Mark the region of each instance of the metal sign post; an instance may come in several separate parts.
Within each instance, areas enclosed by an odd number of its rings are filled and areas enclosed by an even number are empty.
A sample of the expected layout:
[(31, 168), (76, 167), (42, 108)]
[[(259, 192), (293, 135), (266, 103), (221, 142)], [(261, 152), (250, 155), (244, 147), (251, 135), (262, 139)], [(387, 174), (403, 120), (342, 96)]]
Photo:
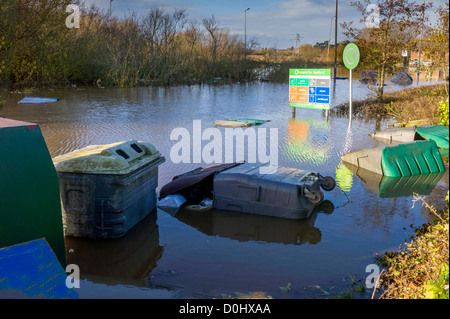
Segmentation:
[(350, 69), (349, 78), (349, 116), (350, 122), (352, 119), (352, 113), (353, 115), (352, 108), (352, 101), (353, 91), (353, 87), (352, 82), (353, 84), (352, 77), (352, 69)]
[(345, 66), (350, 70), (349, 81), (349, 119), (351, 122), (352, 118), (352, 97), (353, 93), (352, 76), (352, 70), (358, 65), (360, 57), (360, 52), (358, 46), (353, 43), (349, 43), (345, 48), (343, 52), (343, 61)]

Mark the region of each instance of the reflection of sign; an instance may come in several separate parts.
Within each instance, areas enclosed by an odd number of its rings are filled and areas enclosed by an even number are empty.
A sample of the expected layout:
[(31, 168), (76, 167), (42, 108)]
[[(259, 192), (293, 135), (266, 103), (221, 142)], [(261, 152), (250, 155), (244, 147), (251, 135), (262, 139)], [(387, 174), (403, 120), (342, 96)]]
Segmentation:
[(323, 165), (328, 161), (331, 147), (330, 142), (328, 139), (328, 122), (308, 119), (298, 120), (300, 119), (289, 119), (288, 128), (286, 139), (286, 144), (282, 151), (285, 158), (301, 163), (307, 162), (316, 165)]
[(360, 52), (358, 46), (353, 43), (349, 43), (345, 48), (343, 52), (343, 61), (345, 66), (349, 69), (354, 69), (358, 65), (360, 57)]
[(289, 106), (294, 107), (298, 107), (320, 109), (330, 109), (330, 79), (331, 73), (329, 69), (289, 69)]
[(336, 177), (335, 179), (337, 184), (343, 191), (347, 191), (347, 192), (351, 190), (353, 182), (353, 175), (351, 171), (341, 162), (337, 167), (336, 170)]

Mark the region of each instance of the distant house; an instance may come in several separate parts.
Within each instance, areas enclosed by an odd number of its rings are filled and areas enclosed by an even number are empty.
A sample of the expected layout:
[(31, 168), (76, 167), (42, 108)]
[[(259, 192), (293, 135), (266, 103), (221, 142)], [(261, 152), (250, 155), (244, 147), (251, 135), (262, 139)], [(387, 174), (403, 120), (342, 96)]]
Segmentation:
[[(420, 62), (422, 66), (428, 66), (432, 65), (433, 61), (432, 59), (427, 57), (425, 53), (422, 51), (420, 55)], [(409, 64), (412, 66), (417, 65), (419, 58), (419, 52), (417, 51), (412, 51), (409, 58)], [(446, 56), (448, 62), (448, 60), (449, 54), (447, 51)]]
[[(409, 61), (409, 65), (414, 66), (418, 64), (419, 58), (419, 53), (418, 51), (414, 51), (410, 53)], [(427, 58), (426, 54), (423, 53), (425, 52), (421, 52), (420, 55), (420, 62), (422, 66), (428, 66), (432, 64), (432, 61)]]

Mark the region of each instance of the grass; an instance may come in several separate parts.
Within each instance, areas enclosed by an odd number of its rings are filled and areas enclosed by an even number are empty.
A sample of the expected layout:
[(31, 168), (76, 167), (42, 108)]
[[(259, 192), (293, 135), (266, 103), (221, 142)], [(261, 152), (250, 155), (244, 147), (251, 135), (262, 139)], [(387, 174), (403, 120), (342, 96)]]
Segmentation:
[[(355, 101), (352, 104), (355, 117), (370, 118), (383, 118), (392, 117), (398, 122), (406, 122), (425, 119), (429, 120), (430, 124), (438, 124), (440, 121), (438, 113), (439, 107), (439, 101), (448, 100), (448, 84), (433, 85), (410, 88), (404, 90), (392, 92), (386, 92), (382, 103), (379, 102), (375, 96), (363, 100)], [(347, 116), (348, 112), (348, 103), (343, 103), (334, 108), (330, 113), (339, 116)]]
[(333, 299), (355, 299), (357, 295), (358, 296), (363, 296), (367, 293), (367, 289), (362, 279), (358, 279), (358, 280), (351, 276), (350, 277), (351, 280), (350, 287), (334, 295)]
[(413, 202), (420, 202), (434, 214), (435, 218), (432, 222), (423, 225), (415, 229), (415, 236), (409, 243), (405, 243), (398, 252), (387, 252), (380, 256), (375, 256), (379, 264), (387, 270), (380, 275), (380, 282), (382, 293), (380, 298), (385, 299), (449, 299), (449, 219), (448, 192), (447, 194), (447, 208), (440, 211), (438, 211), (426, 201), (424, 197), (415, 195)]

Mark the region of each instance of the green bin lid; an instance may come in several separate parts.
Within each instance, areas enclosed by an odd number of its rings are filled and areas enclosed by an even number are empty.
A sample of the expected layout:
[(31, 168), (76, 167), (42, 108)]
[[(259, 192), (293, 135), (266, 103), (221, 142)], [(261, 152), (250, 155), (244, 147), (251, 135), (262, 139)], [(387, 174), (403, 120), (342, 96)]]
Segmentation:
[(130, 141), (101, 145), (91, 145), (54, 158), (53, 161), (57, 172), (72, 173), (109, 174), (125, 174), (135, 170), (148, 163), (153, 162), (162, 156), (152, 143), (140, 142), (133, 140)]
[(430, 140), (434, 140), (439, 148), (444, 149), (449, 149), (449, 129), (447, 126), (441, 125), (434, 125), (436, 126), (423, 127), (419, 127), (416, 129), (417, 133), (421, 135), (424, 139)]
[(391, 147), (384, 148), (382, 152), (381, 164), (384, 176), (398, 177), (445, 172), (445, 167), (438, 148), (434, 140), (427, 140), (425, 141), (417, 141), (413, 143), (403, 144)]

